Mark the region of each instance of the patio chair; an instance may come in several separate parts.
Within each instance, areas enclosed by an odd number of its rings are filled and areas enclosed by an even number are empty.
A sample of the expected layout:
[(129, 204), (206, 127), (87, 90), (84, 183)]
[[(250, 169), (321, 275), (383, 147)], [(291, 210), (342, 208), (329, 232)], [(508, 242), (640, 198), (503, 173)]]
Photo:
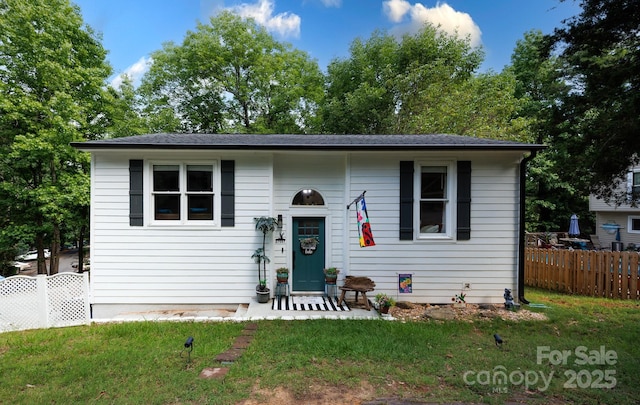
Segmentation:
[(602, 246), (598, 236), (596, 235), (590, 235), (591, 242), (595, 250), (605, 250)]

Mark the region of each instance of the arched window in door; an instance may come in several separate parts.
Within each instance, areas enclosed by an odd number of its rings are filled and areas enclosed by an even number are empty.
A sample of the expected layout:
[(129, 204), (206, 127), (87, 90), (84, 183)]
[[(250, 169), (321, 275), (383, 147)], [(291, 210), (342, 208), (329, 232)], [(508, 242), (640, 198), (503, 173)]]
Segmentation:
[(293, 201), (293, 205), (312, 205), (316, 206), (320, 205), (324, 205), (324, 200), (321, 194), (315, 190), (311, 189), (303, 189), (294, 196)]

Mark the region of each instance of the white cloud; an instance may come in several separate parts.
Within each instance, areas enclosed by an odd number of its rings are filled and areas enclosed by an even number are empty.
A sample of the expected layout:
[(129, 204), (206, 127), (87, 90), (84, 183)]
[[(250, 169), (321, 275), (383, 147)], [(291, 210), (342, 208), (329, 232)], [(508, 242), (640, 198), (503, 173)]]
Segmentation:
[(229, 9), (244, 18), (253, 18), (259, 24), (264, 26), (267, 30), (278, 33), (281, 37), (298, 37), (300, 33), (301, 18), (298, 15), (286, 12), (274, 15), (274, 1), (270, 0), (258, 0), (258, 3), (244, 3)]
[(468, 36), (472, 47), (481, 46), (481, 30), (469, 14), (457, 11), (447, 4), (438, 2), (435, 7), (429, 8), (420, 3), (416, 3), (412, 6), (407, 0), (388, 0), (383, 2), (383, 9), (389, 20), (395, 23), (400, 23), (408, 16), (409, 21), (398, 27), (399, 32), (414, 33), (420, 30), (427, 22), (434, 26), (451, 35), (457, 34), (458, 37), (465, 38)]
[(383, 8), (385, 13), (389, 18), (392, 22), (397, 23), (401, 21), (404, 16), (411, 8), (410, 2), (403, 0), (390, 0), (383, 3)]
[(133, 83), (134, 87), (138, 86), (143, 75), (147, 72), (153, 61), (151, 57), (147, 58), (143, 56), (137, 62), (130, 66), (121, 73), (111, 80), (110, 85), (117, 89), (121, 86), (125, 75), (129, 77)]
[(321, 0), (324, 6), (329, 7), (340, 7), (342, 2), (342, 0)]

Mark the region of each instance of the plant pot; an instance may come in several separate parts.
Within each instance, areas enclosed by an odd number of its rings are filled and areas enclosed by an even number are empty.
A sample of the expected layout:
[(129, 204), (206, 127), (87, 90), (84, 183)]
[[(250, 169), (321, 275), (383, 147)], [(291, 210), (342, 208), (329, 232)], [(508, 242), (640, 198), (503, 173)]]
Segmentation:
[(337, 275), (325, 275), (325, 280), (326, 284), (336, 284), (337, 279)]
[(267, 290), (261, 291), (257, 290), (256, 293), (256, 295), (258, 303), (265, 303), (269, 302), (270, 296), (270, 291), (268, 288)]
[(288, 281), (288, 274), (286, 273), (282, 273), (280, 274), (276, 274), (277, 282), (280, 283), (287, 283)]
[(384, 314), (388, 314), (390, 307), (388, 306), (383, 306), (379, 308), (380, 312), (380, 313)]

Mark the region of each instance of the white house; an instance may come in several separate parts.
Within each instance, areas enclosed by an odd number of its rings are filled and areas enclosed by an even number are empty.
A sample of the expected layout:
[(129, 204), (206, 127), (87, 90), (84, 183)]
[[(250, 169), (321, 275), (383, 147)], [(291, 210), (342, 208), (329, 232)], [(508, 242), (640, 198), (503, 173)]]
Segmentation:
[[(337, 267), (342, 275), (367, 276), (376, 282), (376, 293), (384, 292), (402, 300), (425, 303), (447, 303), (464, 289), (468, 303), (502, 303), (504, 288), (510, 288), (522, 301), (523, 247), (522, 213), (524, 158), (544, 146), (453, 135), (269, 135), (155, 134), (72, 144), (91, 153), (91, 296), (94, 316), (105, 316), (125, 308), (149, 309), (165, 306), (241, 304), (253, 301), (258, 280), (256, 265), (251, 255), (262, 244), (262, 234), (255, 229), (254, 218), (262, 216), (281, 218), (282, 227), (267, 238), (268, 276), (273, 291), (274, 269), (285, 266), (291, 269), (290, 286), (291, 294), (320, 294), (324, 292), (323, 267)], [(355, 206), (346, 207), (364, 192), (375, 246), (360, 247)], [(320, 243), (312, 253), (301, 250), (300, 239), (316, 236)], [(399, 282), (402, 278), (405, 288), (400, 293)]]
[(612, 248), (612, 242), (621, 242), (623, 250), (630, 245), (640, 247), (640, 206), (632, 206), (630, 197), (635, 193), (636, 197), (640, 194), (640, 166), (634, 166), (629, 168), (626, 178), (622, 179), (620, 186), (620, 190), (629, 196), (628, 201), (623, 201), (620, 205), (613, 202), (609, 203), (593, 195), (590, 196), (589, 203), (589, 210), (595, 212), (596, 216), (596, 233), (603, 247)]

